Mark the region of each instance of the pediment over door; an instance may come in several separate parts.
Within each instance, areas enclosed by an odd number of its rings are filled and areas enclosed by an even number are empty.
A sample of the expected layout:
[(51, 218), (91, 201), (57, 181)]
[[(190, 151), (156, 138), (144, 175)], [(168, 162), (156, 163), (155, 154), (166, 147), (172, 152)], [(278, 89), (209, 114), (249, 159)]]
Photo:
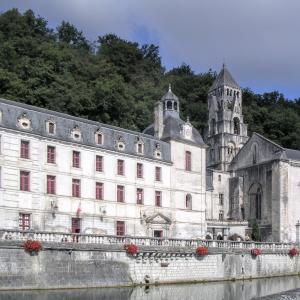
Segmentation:
[(146, 223), (155, 224), (161, 224), (170, 225), (172, 223), (171, 219), (161, 213), (156, 213), (150, 216), (146, 219)]

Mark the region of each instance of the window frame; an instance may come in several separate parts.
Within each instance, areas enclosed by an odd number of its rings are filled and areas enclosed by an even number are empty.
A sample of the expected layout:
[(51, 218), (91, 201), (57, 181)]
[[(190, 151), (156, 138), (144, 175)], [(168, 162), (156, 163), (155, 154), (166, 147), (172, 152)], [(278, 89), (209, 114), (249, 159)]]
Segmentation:
[[(56, 148), (55, 146), (47, 145), (47, 163), (51, 164), (55, 164), (56, 162)], [(52, 153), (50, 150), (51, 148), (53, 151)]]
[(155, 191), (155, 206), (158, 207), (162, 207), (162, 192), (160, 191)]
[(143, 205), (144, 203), (144, 189), (140, 188), (137, 188), (136, 191), (136, 203), (139, 205)]
[(72, 153), (72, 167), (75, 168), (80, 168), (81, 162), (81, 156), (79, 151), (73, 150)]
[[(20, 191), (23, 191), (30, 192), (30, 172), (25, 170), (20, 170)], [(25, 179), (25, 183), (24, 181)]]
[(95, 199), (98, 200), (103, 200), (104, 190), (104, 184), (101, 182), (96, 182), (95, 187)]
[(23, 159), (30, 159), (30, 141), (26, 140), (21, 140), (20, 145), (20, 158)]
[(76, 198), (80, 198), (81, 196), (81, 180), (77, 178), (72, 178), (72, 197)]
[(192, 155), (191, 151), (185, 151), (185, 171), (192, 171)]
[(126, 230), (125, 221), (123, 221), (117, 220), (116, 223), (116, 235), (119, 236), (125, 236)]
[(96, 172), (103, 172), (103, 162), (104, 160), (102, 155), (96, 155), (95, 168)]
[(144, 177), (144, 175), (143, 164), (138, 162), (136, 166), (136, 175), (138, 179), (143, 179)]
[(125, 176), (125, 161), (121, 159), (118, 159), (117, 162), (117, 175), (121, 176)]
[(56, 195), (56, 176), (52, 175), (47, 175), (47, 194), (52, 195)]
[(117, 185), (117, 202), (120, 203), (125, 203), (125, 186), (123, 185)]

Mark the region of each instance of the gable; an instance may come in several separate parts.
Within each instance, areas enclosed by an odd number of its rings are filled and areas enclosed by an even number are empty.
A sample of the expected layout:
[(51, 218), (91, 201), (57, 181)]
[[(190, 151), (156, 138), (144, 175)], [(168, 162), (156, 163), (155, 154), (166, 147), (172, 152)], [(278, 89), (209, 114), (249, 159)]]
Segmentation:
[(147, 218), (146, 221), (147, 223), (156, 224), (171, 224), (171, 220), (167, 217), (160, 213), (155, 213), (155, 214)]
[(229, 170), (234, 170), (242, 168), (251, 166), (253, 165), (267, 162), (282, 158), (285, 152), (285, 149), (268, 139), (254, 132), (252, 136), (234, 158), (229, 166)]

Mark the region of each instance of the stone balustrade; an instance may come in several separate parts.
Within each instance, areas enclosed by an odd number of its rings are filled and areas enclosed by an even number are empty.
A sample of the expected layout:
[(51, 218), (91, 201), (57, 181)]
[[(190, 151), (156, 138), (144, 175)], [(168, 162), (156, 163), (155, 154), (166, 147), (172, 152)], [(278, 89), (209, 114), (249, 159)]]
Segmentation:
[(38, 240), (42, 242), (63, 243), (95, 244), (107, 245), (114, 244), (123, 245), (127, 243), (132, 243), (141, 246), (157, 246), (186, 248), (184, 247), (195, 248), (200, 245), (212, 248), (217, 248), (231, 250), (237, 250), (239, 249), (244, 250), (258, 248), (265, 250), (277, 251), (288, 250), (296, 244), (288, 243), (262, 242), (244, 241), (228, 241), (213, 240), (191, 239), (161, 238), (128, 236), (122, 236), (106, 235), (65, 233), (59, 232), (33, 231), (22, 231), (16, 230), (0, 229), (0, 240), (25, 241), (29, 239)]

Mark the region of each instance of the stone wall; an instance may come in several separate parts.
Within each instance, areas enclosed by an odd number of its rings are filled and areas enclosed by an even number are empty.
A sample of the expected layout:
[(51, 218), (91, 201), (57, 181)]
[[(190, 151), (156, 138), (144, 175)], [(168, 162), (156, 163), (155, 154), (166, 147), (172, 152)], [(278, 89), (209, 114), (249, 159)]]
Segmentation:
[(123, 250), (121, 245), (98, 245), (88, 244), (84, 245), (44, 243), (44, 250), (33, 256), (23, 250), (20, 243), (14, 242), (0, 242), (0, 289), (30, 289), (96, 287), (121, 286), (129, 286), (148, 283), (189, 282), (238, 279), (296, 274), (300, 272), (300, 261), (298, 256), (293, 258), (286, 253), (266, 253), (256, 258), (252, 258), (248, 251), (225, 252), (221, 253), (216, 249), (210, 249), (210, 254), (202, 258), (194, 255), (194, 249), (178, 249), (167, 247), (141, 247), (138, 257), (128, 256)]

